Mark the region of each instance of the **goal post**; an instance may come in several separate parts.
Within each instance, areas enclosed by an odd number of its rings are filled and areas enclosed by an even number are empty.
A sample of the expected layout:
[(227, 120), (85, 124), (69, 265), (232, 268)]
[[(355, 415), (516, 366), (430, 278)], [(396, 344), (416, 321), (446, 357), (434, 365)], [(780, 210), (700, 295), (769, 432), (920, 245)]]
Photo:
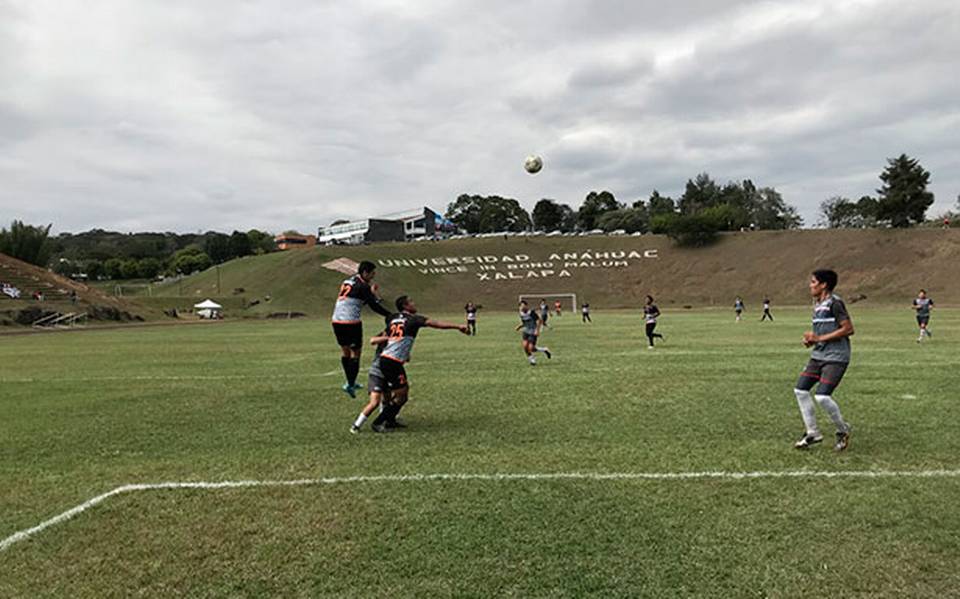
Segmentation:
[(571, 313), (575, 313), (577, 309), (577, 295), (574, 293), (555, 293), (551, 294), (520, 294), (517, 302), (525, 300), (533, 307), (538, 306), (541, 299), (545, 300), (552, 312), (554, 302), (558, 300), (562, 301), (565, 307), (568, 307)]

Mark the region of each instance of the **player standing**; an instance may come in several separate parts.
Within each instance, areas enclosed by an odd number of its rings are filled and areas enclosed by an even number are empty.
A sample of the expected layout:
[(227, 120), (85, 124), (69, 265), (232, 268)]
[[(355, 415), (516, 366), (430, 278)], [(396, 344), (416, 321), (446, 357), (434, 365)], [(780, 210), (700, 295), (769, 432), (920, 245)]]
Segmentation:
[[(375, 355), (368, 372), (368, 384), (369, 400), (351, 427), (350, 432), (354, 434), (359, 433), (361, 428), (364, 423), (378, 406), (389, 402), (389, 394), (380, 365), (380, 358), (383, 350), (386, 346), (388, 340), (387, 331), (383, 330), (370, 340), (371, 344), (376, 346)], [(389, 326), (390, 318), (386, 318), (388, 328)], [(383, 401), (386, 394), (387, 402)]]
[(643, 309), (646, 333), (649, 345), (648, 346), (649, 349), (654, 349), (654, 338), (658, 338), (663, 339), (663, 335), (654, 332), (657, 325), (657, 319), (661, 314), (658, 308), (654, 303), (654, 299), (651, 295), (647, 295), (644, 308)]
[(555, 300), (554, 305), (555, 316), (560, 317), (562, 313), (562, 302), (559, 300)]
[(771, 301), (768, 296), (763, 299), (763, 313), (761, 318), (761, 322), (769, 318), (770, 322), (774, 320), (772, 315), (770, 311), (770, 307)]
[(809, 284), (811, 294), (815, 301), (812, 322), (813, 330), (803, 333), (803, 344), (807, 347), (813, 347), (810, 360), (804, 369), (794, 390), (805, 427), (804, 436), (794, 444), (797, 449), (805, 449), (824, 440), (816, 421), (814, 402), (809, 391), (819, 382), (815, 397), (816, 401), (830, 416), (836, 427), (836, 451), (843, 451), (848, 447), (851, 427), (844, 421), (838, 405), (832, 398), (833, 392), (839, 384), (848, 366), (851, 356), (850, 336), (854, 334), (852, 322), (843, 301), (832, 293), (838, 281), (838, 274), (831, 270), (817, 270), (812, 273)]
[(381, 304), (382, 300), (376, 295), (377, 287), (371, 284), (376, 274), (375, 265), (369, 261), (363, 261), (358, 266), (358, 273), (342, 282), (332, 317), (332, 325), (338, 343), (342, 351), (341, 363), (347, 380), (341, 389), (355, 399), (357, 389), (363, 387), (355, 382), (358, 377), (363, 338), (361, 312), (364, 303), (376, 312), (386, 318), (392, 314)]
[(591, 322), (592, 324), (592, 320), (590, 316), (590, 307), (589, 303), (583, 303), (581, 308), (582, 318), (582, 323)]
[(736, 315), (736, 322), (740, 322), (742, 314), (745, 308), (744, 302), (742, 300), (740, 296), (736, 296), (735, 303), (734, 307)]
[(920, 331), (917, 343), (921, 343), (924, 337), (933, 337), (928, 327), (930, 315), (930, 310), (934, 305), (933, 300), (927, 296), (926, 289), (920, 289), (918, 297), (913, 300), (913, 308), (916, 312), (916, 318)]
[(549, 328), (547, 323), (549, 316), (549, 309), (548, 305), (545, 300), (546, 299), (541, 299), (539, 306), (540, 317), (543, 327)]
[(410, 361), (413, 345), (420, 329), (424, 327), (446, 330), (457, 330), (468, 335), (468, 327), (463, 324), (456, 324), (432, 320), (425, 316), (419, 314), (413, 300), (407, 296), (399, 296), (395, 303), (398, 313), (391, 318), (389, 323), (387, 343), (380, 356), (380, 368), (387, 391), (390, 395), (390, 400), (371, 425), (372, 431), (380, 433), (396, 427), (396, 416), (408, 400), (409, 386), (404, 365)]
[(519, 306), (520, 310), (519, 314), (521, 322), (516, 328), (517, 331), (523, 330), (522, 339), (522, 346), (530, 364), (536, 366), (536, 360), (534, 354), (537, 352), (543, 352), (549, 360), (552, 356), (549, 348), (537, 346), (537, 342), (541, 329), (541, 321), (536, 312), (531, 310), (526, 301), (521, 300)]
[(466, 324), (468, 328), (468, 334), (476, 336), (477, 332), (476, 321), (477, 323), (477, 312), (479, 307), (472, 302), (468, 302), (465, 306), (466, 320)]

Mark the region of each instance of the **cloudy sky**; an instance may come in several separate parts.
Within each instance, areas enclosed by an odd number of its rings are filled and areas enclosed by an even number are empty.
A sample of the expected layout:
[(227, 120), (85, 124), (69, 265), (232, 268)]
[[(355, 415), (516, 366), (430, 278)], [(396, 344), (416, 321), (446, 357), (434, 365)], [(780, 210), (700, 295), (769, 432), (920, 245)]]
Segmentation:
[[(60, 232), (98, 227), (121, 230), (312, 229), (336, 218), (371, 215), (422, 205), (441, 210), (460, 193), (501, 194), (519, 199), (528, 209), (545, 196), (577, 206), (589, 190), (609, 189), (623, 202), (647, 197), (653, 189), (677, 195), (686, 179), (704, 170), (720, 181), (745, 178), (776, 188), (814, 224), (819, 203), (831, 194), (855, 197), (875, 191), (886, 158), (906, 152), (932, 171), (933, 213), (953, 206), (960, 191), (960, 4), (954, 0), (799, 0), (795, 1), (663, 0), (389, 0), (363, 1), (273, 0), (0, 0), (0, 219), (52, 224)], [(522, 171), (523, 158), (533, 152), (543, 155), (546, 168), (536, 177)]]

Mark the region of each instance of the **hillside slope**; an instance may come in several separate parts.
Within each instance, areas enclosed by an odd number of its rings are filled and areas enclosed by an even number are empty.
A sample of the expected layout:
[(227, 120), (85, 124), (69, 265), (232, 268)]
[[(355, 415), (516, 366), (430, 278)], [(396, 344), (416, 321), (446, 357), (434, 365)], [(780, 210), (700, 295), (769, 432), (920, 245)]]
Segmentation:
[(940, 303), (951, 303), (960, 293), (960, 230), (825, 230), (733, 233), (725, 235), (711, 247), (695, 249), (678, 248), (663, 236), (624, 237), (496, 238), (354, 247), (321, 247), (238, 259), (219, 267), (219, 279), (215, 268), (154, 290), (154, 296), (183, 294), (192, 298), (231, 296), (261, 303), (245, 312), (255, 314), (294, 310), (313, 316), (326, 316), (343, 275), (322, 265), (338, 258), (378, 262), (378, 280), (386, 299), (405, 293), (415, 296), (425, 311), (459, 311), (468, 298), (490, 309), (512, 309), (519, 294), (575, 293), (598, 309), (636, 307), (649, 292), (666, 305), (727, 306), (739, 293), (751, 308), (767, 293), (778, 306), (806, 304), (806, 279), (812, 268), (832, 267), (841, 274), (840, 294), (847, 296), (863, 295), (873, 303), (909, 302), (918, 287), (925, 286)]

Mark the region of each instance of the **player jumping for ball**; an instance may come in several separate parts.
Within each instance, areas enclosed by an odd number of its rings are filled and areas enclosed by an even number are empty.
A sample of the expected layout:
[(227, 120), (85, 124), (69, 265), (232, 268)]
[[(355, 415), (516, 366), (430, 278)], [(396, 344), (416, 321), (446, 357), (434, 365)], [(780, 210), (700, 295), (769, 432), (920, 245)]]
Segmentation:
[(916, 312), (916, 318), (920, 332), (916, 343), (921, 343), (925, 336), (929, 338), (933, 336), (928, 327), (930, 316), (930, 311), (934, 304), (933, 300), (927, 296), (926, 290), (920, 289), (918, 297), (913, 300), (913, 308)]
[(370, 426), (374, 432), (385, 432), (397, 426), (396, 416), (408, 400), (409, 384), (404, 365), (410, 361), (413, 346), (420, 329), (424, 327), (445, 330), (458, 330), (464, 334), (469, 334), (466, 324), (456, 324), (433, 320), (418, 313), (415, 303), (407, 296), (399, 296), (395, 303), (398, 312), (390, 319), (386, 344), (380, 356), (380, 368), (389, 398), (382, 411)]
[(805, 427), (804, 436), (794, 444), (797, 449), (806, 449), (822, 441), (823, 437), (817, 425), (814, 402), (810, 390), (819, 383), (815, 397), (816, 403), (828, 413), (836, 427), (836, 437), (835, 450), (842, 451), (848, 448), (851, 428), (844, 420), (839, 407), (831, 396), (839, 384), (848, 366), (851, 356), (850, 336), (854, 334), (854, 328), (844, 303), (833, 291), (838, 281), (838, 274), (831, 270), (816, 270), (811, 275), (809, 289), (815, 302), (812, 321), (812, 331), (805, 332), (802, 340), (805, 347), (813, 347), (810, 360), (804, 369), (794, 390)]
[(377, 295), (377, 286), (371, 284), (376, 274), (375, 265), (367, 260), (358, 265), (358, 273), (342, 282), (332, 317), (332, 325), (338, 343), (342, 351), (341, 361), (346, 381), (341, 389), (355, 399), (357, 389), (363, 388), (355, 382), (358, 377), (363, 338), (361, 312), (364, 303), (376, 312), (386, 318), (392, 314), (382, 305), (382, 301)]
[(664, 339), (663, 335), (654, 332), (657, 325), (657, 319), (661, 314), (658, 308), (654, 303), (654, 299), (651, 295), (647, 295), (644, 308), (643, 309), (646, 333), (648, 340), (648, 349), (654, 349), (654, 338)]
[(517, 331), (523, 330), (522, 339), (522, 346), (528, 360), (531, 365), (536, 365), (535, 353), (540, 352), (544, 353), (549, 360), (552, 356), (549, 348), (537, 346), (537, 341), (540, 334), (542, 321), (535, 311), (531, 310), (526, 301), (521, 300), (519, 306), (520, 310), (519, 314), (521, 322), (515, 329)]

